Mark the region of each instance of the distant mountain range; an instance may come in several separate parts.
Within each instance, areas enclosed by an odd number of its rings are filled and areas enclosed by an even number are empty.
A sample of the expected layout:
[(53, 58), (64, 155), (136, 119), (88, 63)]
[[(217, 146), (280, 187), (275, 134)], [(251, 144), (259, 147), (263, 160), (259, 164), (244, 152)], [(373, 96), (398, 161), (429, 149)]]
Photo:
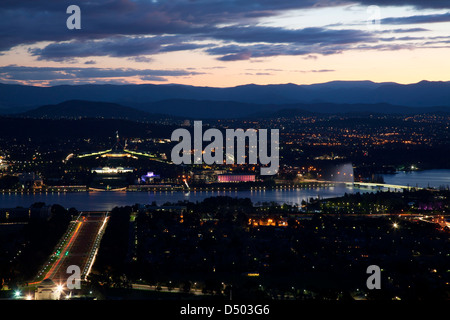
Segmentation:
[(213, 118), (263, 118), (284, 117), (324, 113), (339, 114), (344, 113), (365, 114), (369, 113), (374, 114), (414, 114), (444, 112), (450, 113), (450, 107), (446, 106), (440, 107), (407, 107), (383, 103), (375, 104), (359, 104), (313, 103), (277, 104), (260, 104), (224, 101), (187, 100), (178, 99), (174, 100), (167, 100), (144, 104), (135, 107), (151, 113), (163, 112), (168, 115), (190, 118), (204, 119)]
[[(335, 81), (326, 83), (309, 85), (282, 84), (278, 85), (248, 85), (226, 88), (199, 87), (183, 85), (85, 85), (42, 87), (5, 84), (0, 84), (0, 114), (21, 114), (31, 117), (116, 117), (133, 119), (164, 114), (188, 118), (225, 118), (255, 116), (274, 116), (283, 110), (311, 112), (328, 113), (368, 112), (373, 113), (399, 113), (448, 112), (450, 105), (450, 82), (434, 82), (422, 81), (418, 83), (405, 85), (394, 83), (376, 83), (369, 81)], [(90, 101), (78, 105), (73, 101)], [(111, 103), (106, 105), (101, 103)]]
[(154, 114), (132, 108), (114, 103), (86, 101), (82, 100), (70, 100), (54, 105), (46, 105), (21, 113), (12, 115), (20, 117), (36, 118), (55, 119), (99, 118), (112, 119), (143, 120), (141, 121), (158, 120), (169, 118), (176, 118), (170, 116), (154, 113)]
[[(444, 112), (450, 114), (450, 107), (423, 107), (417, 108), (391, 105), (387, 104), (333, 104), (329, 103), (307, 104), (265, 105), (234, 102), (186, 100), (166, 100), (144, 105), (142, 110), (113, 103), (76, 100), (72, 100), (53, 105), (46, 105), (21, 113), (7, 115), (24, 118), (63, 119), (93, 118), (114, 119), (122, 119), (152, 122), (164, 120), (170, 120), (178, 122), (185, 119), (198, 120), (204, 119), (249, 118), (249, 119), (306, 116), (317, 114), (357, 114), (361, 115), (368, 114), (411, 114)], [(165, 112), (163, 114), (157, 112)]]

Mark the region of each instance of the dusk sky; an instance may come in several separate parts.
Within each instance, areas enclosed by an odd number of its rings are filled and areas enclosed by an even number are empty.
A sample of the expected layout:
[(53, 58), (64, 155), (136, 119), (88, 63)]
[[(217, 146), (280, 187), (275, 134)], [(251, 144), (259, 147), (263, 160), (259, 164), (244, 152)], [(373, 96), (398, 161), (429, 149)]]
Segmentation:
[[(377, 0), (373, 1), (331, 0), (254, 0), (101, 0), (97, 1), (27, 0), (1, 0), (0, 5), (0, 83), (42, 85), (101, 83), (125, 84), (129, 83), (180, 84), (203, 86), (226, 87), (247, 84), (280, 84), (285, 83), (308, 84), (339, 80), (370, 80), (376, 82), (416, 83), (422, 80), (437, 81), (450, 81), (450, 0)], [(66, 10), (69, 5), (78, 5), (81, 10), (81, 30), (69, 30), (66, 26), (67, 15)], [(379, 17), (379, 25), (367, 23)]]

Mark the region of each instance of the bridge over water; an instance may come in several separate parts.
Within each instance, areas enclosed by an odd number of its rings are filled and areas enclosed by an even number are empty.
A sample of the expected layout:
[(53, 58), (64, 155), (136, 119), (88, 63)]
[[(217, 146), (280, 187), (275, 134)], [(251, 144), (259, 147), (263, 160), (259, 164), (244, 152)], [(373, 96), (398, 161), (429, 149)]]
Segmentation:
[(343, 182), (335, 181), (313, 180), (305, 180), (305, 182), (309, 182), (325, 184), (332, 185), (342, 184), (348, 187), (361, 188), (365, 188), (377, 190), (386, 190), (384, 189), (393, 190), (420, 190), (424, 188), (418, 187), (400, 185), (388, 184), (381, 183), (359, 182)]
[(385, 189), (404, 190), (419, 190), (424, 188), (416, 187), (399, 185), (389, 184), (376, 183), (360, 182), (354, 182), (352, 183), (346, 183), (345, 182), (346, 186), (361, 187), (365, 187), (373, 189)]

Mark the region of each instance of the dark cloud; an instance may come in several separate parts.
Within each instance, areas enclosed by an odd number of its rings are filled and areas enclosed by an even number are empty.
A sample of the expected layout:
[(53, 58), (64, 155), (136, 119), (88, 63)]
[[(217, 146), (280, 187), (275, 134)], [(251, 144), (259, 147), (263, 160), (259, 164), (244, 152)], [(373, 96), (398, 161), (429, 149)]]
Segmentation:
[(441, 14), (421, 15), (417, 15), (405, 17), (395, 17), (385, 18), (380, 21), (383, 24), (397, 25), (414, 24), (424, 24), (433, 23), (446, 22), (450, 22), (450, 12), (446, 12), (448, 13)]
[(163, 81), (164, 77), (174, 77), (194, 75), (202, 73), (192, 71), (180, 70), (160, 70), (146, 69), (116, 68), (101, 68), (89, 67), (85, 68), (65, 67), (29, 67), (13, 65), (0, 67), (0, 78), (4, 80), (23, 81), (59, 80), (57, 81), (68, 80), (82, 80), (87, 81), (90, 79), (113, 78), (136, 77), (145, 80), (152, 80)]
[[(312, 54), (316, 54), (327, 55), (339, 53), (343, 51), (352, 49), (358, 42), (347, 44), (338, 44), (340, 43), (333, 44), (321, 43), (317, 44), (305, 45), (295, 43), (285, 44), (262, 44), (240, 45), (241, 44), (219, 46), (205, 50), (208, 54), (220, 56), (217, 59), (221, 61), (230, 61), (247, 60), (251, 58), (259, 58), (284, 55), (305, 56), (305, 58), (310, 59)], [(331, 41), (336, 41), (335, 39)]]
[(128, 60), (138, 62), (149, 63), (153, 61), (153, 60), (154, 59), (143, 56), (138, 56), (134, 57), (129, 57)]
[[(337, 6), (350, 3), (360, 3), (364, 5), (414, 5), (421, 8), (446, 8), (450, 6), (449, 1), (433, 0), (424, 1), (414, 0), (401, 1), (397, 0), (354, 1), (348, 0), (254, 0), (250, 1), (234, 0), (160, 0), (154, 1), (132, 0), (99, 0), (95, 1), (81, 0), (74, 2), (70, 0), (20, 0), (1, 0), (0, 5), (0, 51), (4, 51), (21, 44), (30, 44), (42, 41), (57, 41), (105, 39), (119, 35), (130, 35), (134, 36), (175, 34), (182, 35), (208, 34), (210, 30), (214, 31), (217, 27), (222, 25), (251, 24), (261, 17), (269, 17), (274, 16), (285, 10)], [(66, 8), (72, 4), (78, 4), (81, 9), (81, 30), (67, 30), (66, 25), (67, 16)]]
[(101, 40), (89, 40), (83, 41), (77, 40), (69, 42), (64, 42), (52, 43), (42, 48), (34, 48), (29, 50), (32, 56), (37, 56), (38, 60), (65, 61), (78, 57), (104, 56), (117, 57), (137, 57), (133, 60), (143, 62), (143, 58), (137, 56), (146, 55), (151, 55), (163, 52), (169, 52), (198, 49), (207, 47), (212, 45), (190, 43), (186, 43), (186, 37), (176, 36), (133, 37), (127, 36), (117, 36)]
[[(165, 52), (200, 49), (207, 49), (206, 52), (210, 54), (220, 54), (224, 55), (218, 60), (227, 61), (245, 60), (254, 57), (261, 57), (290, 54), (299, 55), (314, 53), (330, 54), (337, 51), (331, 46), (351, 44), (362, 42), (376, 42), (377, 40), (373, 33), (360, 30), (335, 30), (323, 28), (308, 28), (296, 30), (289, 30), (281, 28), (253, 26), (233, 26), (235, 27), (212, 28), (205, 34), (200, 33), (188, 37), (179, 35), (144, 37), (117, 36), (102, 40), (77, 40), (69, 42), (52, 43), (43, 48), (32, 48), (29, 52), (40, 60), (67, 61), (79, 57), (101, 56), (122, 57), (149, 55)], [(245, 44), (253, 44), (249, 47), (230, 45), (224, 45), (218, 46), (211, 43), (204, 44), (194, 40), (204, 40), (206, 39)], [(289, 44), (290, 46), (284, 45), (279, 43)]]
[(450, 5), (449, 1), (445, 0), (358, 0), (357, 2), (361, 4), (369, 6), (369, 5), (390, 6), (413, 6), (417, 8), (428, 9), (445, 9), (449, 8), (450, 10)]
[(248, 27), (228, 27), (212, 30), (208, 34), (215, 39), (227, 40), (242, 43), (260, 42), (273, 43), (292, 43), (304, 45), (321, 44), (342, 44), (372, 41), (377, 41), (371, 32), (359, 30), (337, 30), (315, 27), (301, 29), (297, 30), (269, 27), (250, 26)]
[(247, 60), (251, 58), (252, 58), (252, 53), (249, 51), (244, 51), (239, 53), (229, 54), (225, 55), (219, 58), (218, 59), (218, 60), (223, 61), (232, 61)]
[(213, 44), (205, 44), (189, 43), (181, 42), (183, 43), (167, 45), (161, 48), (160, 52), (165, 52), (182, 51), (200, 49), (206, 48), (214, 46)]
[(314, 55), (308, 54), (310, 55), (305, 55), (307, 56), (303, 57), (303, 59), (308, 60), (316, 60), (319, 58), (315, 55)]
[[(252, 58), (257, 58), (284, 55), (300, 55), (307, 59), (317, 59), (317, 54), (326, 55), (335, 54), (350, 50), (393, 50), (401, 48), (413, 49), (424, 42), (414, 45), (413, 41), (421, 41), (433, 38), (416, 36), (396, 37), (381, 37), (385, 34), (429, 31), (423, 28), (416, 28), (398, 29), (376, 32), (353, 29), (342, 29), (336, 30), (324, 28), (308, 28), (297, 30), (288, 30), (280, 28), (250, 26), (248, 27), (229, 27), (216, 30), (210, 33), (217, 39), (237, 43), (235, 44), (218, 46), (204, 50), (211, 55), (218, 55), (217, 59), (221, 61), (231, 61), (248, 60)], [(410, 44), (395, 44), (394, 41), (410, 41)], [(380, 42), (392, 42), (390, 49), (387, 44), (381, 45)]]
[(102, 40), (90, 40), (82, 41), (78, 40), (69, 42), (52, 43), (43, 48), (36, 48), (28, 50), (33, 56), (37, 56), (39, 60), (44, 60), (63, 61), (77, 57), (103, 56), (120, 57), (124, 57), (146, 55), (154, 54), (160, 52), (164, 44), (176, 42), (178, 37), (174, 36), (162, 37), (133, 37), (118, 36)]
[(392, 43), (388, 44), (381, 44), (369, 46), (365, 44), (361, 44), (356, 47), (355, 46), (355, 50), (369, 50), (388, 51), (404, 50), (405, 49), (412, 50), (418, 47), (417, 46), (416, 44), (406, 43), (398, 44)]
[(334, 72), (337, 70), (329, 69), (320, 69), (318, 70), (295, 70), (292, 72), (308, 73), (323, 73), (330, 72)]
[(137, 1), (129, 0), (118, 0), (76, 1), (81, 9), (81, 30), (67, 30), (66, 23), (68, 16), (65, 9), (74, 1), (58, 0), (27, 1), (1, 0), (0, 8), (0, 52), (21, 44), (30, 44), (41, 41), (57, 41), (102, 39), (118, 35), (134, 35), (195, 34), (224, 23), (245, 23), (263, 16), (269, 16), (286, 9), (305, 8), (314, 6), (317, 1), (310, 0), (300, 1), (283, 1), (267, 0), (251, 1), (229, 0), (201, 0), (197, 1), (181, 0)]
[(142, 80), (151, 81), (157, 81), (162, 82), (169, 81), (166, 78), (158, 76), (154, 76), (148, 75), (150, 76), (142, 76), (141, 78)]
[[(318, 55), (336, 54), (347, 50), (364, 49), (395, 50), (399, 48), (413, 48), (413, 44), (395, 44), (393, 40), (410, 41), (425, 39), (417, 37), (383, 37), (377, 32), (370, 32), (363, 28), (348, 29), (324, 27), (307, 28), (295, 30), (257, 25), (258, 18), (275, 16), (286, 10), (340, 6), (352, 3), (364, 5), (397, 6), (411, 5), (417, 8), (450, 8), (450, 1), (434, 0), (373, 0), (283, 0), (154, 0), (79, 0), (75, 2), (71, 0), (0, 0), (0, 55), (14, 46), (34, 44), (43, 41), (52, 42), (42, 47), (29, 49), (30, 54), (41, 60), (74, 63), (76, 59), (100, 56), (125, 57), (138, 62), (151, 62), (149, 56), (165, 52), (201, 49), (207, 54), (216, 56), (219, 61), (237, 61), (284, 55), (297, 55), (309, 59), (316, 59)], [(167, 74), (160, 74), (161, 70), (111, 69), (91, 68), (66, 68), (28, 69), (24, 67), (7, 66), (0, 69), (2, 79), (38, 81), (45, 78), (52, 81), (62, 81), (80, 79), (136, 76), (146, 80), (165, 81), (167, 76), (186, 76), (191, 74), (187, 70), (171, 71)], [(396, 18), (383, 18), (380, 23), (396, 25), (441, 22), (450, 21), (450, 13)], [(67, 16), (66, 8), (74, 3), (81, 7), (81, 30), (67, 30), (66, 25)], [(427, 31), (421, 27), (388, 31), (394, 33)], [(96, 64), (93, 59), (84, 64)]]
[[(429, 29), (421, 28), (409, 28), (405, 29), (398, 29), (390, 30), (387, 32), (400, 33), (417, 32), (421, 32), (430, 31)], [(387, 31), (383, 31), (384, 34)]]

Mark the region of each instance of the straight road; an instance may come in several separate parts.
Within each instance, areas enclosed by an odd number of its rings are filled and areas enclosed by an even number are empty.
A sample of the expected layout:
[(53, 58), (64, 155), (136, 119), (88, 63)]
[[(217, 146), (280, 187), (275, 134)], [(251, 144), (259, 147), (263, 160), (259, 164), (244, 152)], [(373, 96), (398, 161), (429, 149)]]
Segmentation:
[(45, 270), (44, 276), (39, 278), (43, 279), (51, 279), (57, 284), (61, 284), (65, 286), (67, 278), (72, 275), (67, 273), (67, 268), (72, 265), (79, 266), (81, 273), (81, 280), (83, 280), (89, 273), (97, 252), (101, 237), (108, 221), (108, 217), (106, 213), (82, 213), (74, 223), (75, 224), (63, 237), (62, 246), (55, 251), (49, 261), (54, 261)]

